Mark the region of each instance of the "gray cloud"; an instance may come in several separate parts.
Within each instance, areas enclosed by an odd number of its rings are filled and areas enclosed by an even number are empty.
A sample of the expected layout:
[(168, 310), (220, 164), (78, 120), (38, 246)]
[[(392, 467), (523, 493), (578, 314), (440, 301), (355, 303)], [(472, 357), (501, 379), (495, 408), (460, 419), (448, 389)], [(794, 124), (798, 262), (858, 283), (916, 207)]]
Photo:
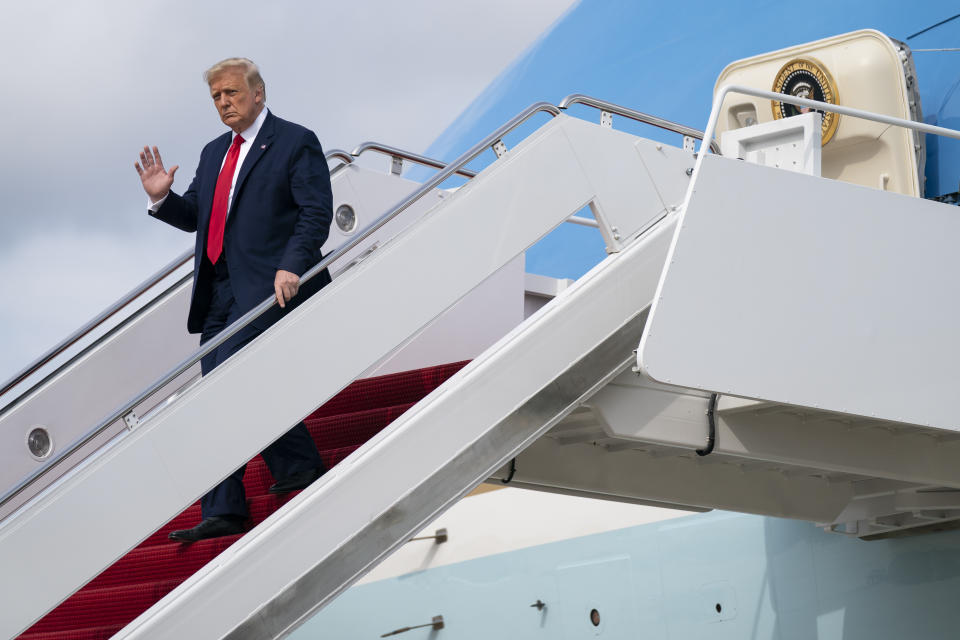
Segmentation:
[(192, 2), (134, 3), (115, 0), (68, 3), (39, 0), (0, 8), (0, 48), (6, 61), (0, 130), (0, 329), (6, 337), (0, 355), (0, 379), (8, 375), (191, 244), (192, 238), (146, 217), (143, 196), (132, 165), (142, 144), (158, 144), (168, 165), (181, 164), (174, 189), (188, 185), (202, 144), (223, 131), (200, 77), (204, 68), (223, 57), (242, 55), (256, 60), (265, 75), (269, 105), (276, 114), (314, 128), (326, 148), (349, 148), (369, 138), (421, 152), (528, 44), (571, 6), (574, 0), (503, 0), (372, 2)]

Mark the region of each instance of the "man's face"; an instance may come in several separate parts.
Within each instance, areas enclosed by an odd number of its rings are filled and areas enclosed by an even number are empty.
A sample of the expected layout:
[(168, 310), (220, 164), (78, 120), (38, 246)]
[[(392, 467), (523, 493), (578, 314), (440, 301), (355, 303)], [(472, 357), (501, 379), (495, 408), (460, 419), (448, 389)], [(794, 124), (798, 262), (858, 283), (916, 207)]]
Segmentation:
[(252, 89), (248, 86), (244, 72), (241, 68), (230, 68), (223, 71), (209, 79), (210, 92), (222, 121), (235, 132), (239, 133), (251, 126), (259, 114), (263, 104), (263, 92), (261, 88)]

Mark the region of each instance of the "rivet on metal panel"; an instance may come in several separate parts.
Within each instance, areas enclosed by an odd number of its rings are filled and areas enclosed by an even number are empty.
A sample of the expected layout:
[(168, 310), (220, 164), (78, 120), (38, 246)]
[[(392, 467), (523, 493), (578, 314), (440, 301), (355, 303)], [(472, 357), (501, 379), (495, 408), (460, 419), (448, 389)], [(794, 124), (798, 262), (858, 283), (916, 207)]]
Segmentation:
[(604, 128), (612, 128), (612, 124), (613, 116), (611, 112), (601, 110), (600, 126)]
[(138, 417), (135, 412), (131, 411), (123, 415), (123, 419), (125, 424), (129, 430), (132, 430), (138, 426), (140, 421)]
[(400, 175), (402, 171), (403, 159), (399, 156), (391, 156), (391, 173), (395, 175)]
[(686, 151), (691, 151), (691, 152), (695, 150), (695, 139), (690, 136), (683, 136), (683, 150)]
[(507, 152), (507, 148), (502, 140), (498, 140), (490, 147), (494, 152), (498, 158), (502, 158)]

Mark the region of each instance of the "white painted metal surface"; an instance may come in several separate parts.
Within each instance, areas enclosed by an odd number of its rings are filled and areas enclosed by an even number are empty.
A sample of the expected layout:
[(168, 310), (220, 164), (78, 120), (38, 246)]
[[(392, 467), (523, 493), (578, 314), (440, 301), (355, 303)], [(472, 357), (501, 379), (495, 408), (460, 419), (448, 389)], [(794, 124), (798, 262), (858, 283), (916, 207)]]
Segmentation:
[[(310, 300), (160, 414), (82, 465), (0, 525), (0, 595), (5, 604), (0, 620), (0, 633), (15, 634), (139, 541), (293, 424), (406, 340), (575, 211), (592, 202), (632, 234), (665, 214), (665, 204), (635, 151), (636, 138), (561, 116), (548, 123), (407, 230), (336, 279), (323, 293)], [(634, 154), (636, 172), (618, 183), (592, 181), (619, 168), (614, 163), (624, 157), (624, 147)], [(608, 142), (603, 146), (582, 133), (587, 126)], [(109, 527), (76, 526), (93, 520), (112, 523)], [(372, 304), (389, 311), (389, 316), (367, 312)], [(39, 554), (45, 559), (39, 565), (32, 560)], [(451, 242), (451, 238), (469, 238), (467, 242)], [(124, 518), (111, 517), (122, 510)]]
[[(356, 222), (352, 231), (346, 234), (335, 223), (331, 225), (329, 237), (321, 250), (325, 256), (339, 247), (416, 188), (419, 183), (391, 174), (364, 168), (352, 163), (338, 170), (332, 178), (334, 212), (342, 205), (350, 205), (355, 212)], [(329, 268), (333, 277), (337, 277), (343, 269), (359, 257), (366, 255), (372, 246), (380, 246), (419, 218), (428, 210), (448, 195), (444, 190), (435, 190), (378, 230), (366, 241), (362, 243), (333, 263)]]
[[(17, 403), (5, 410), (0, 418), (0, 495), (43, 465), (45, 461), (32, 458), (26, 446), (26, 435), (33, 426), (43, 425), (50, 431), (54, 445), (51, 455), (74, 442), (119, 405), (147, 386), (196, 348), (196, 338), (187, 333), (185, 323), (191, 283), (187, 283), (159, 300), (153, 309), (132, 321), (94, 350), (64, 368), (61, 372)], [(197, 366), (135, 410), (141, 415), (200, 372)], [(120, 420), (114, 427), (76, 456), (75, 463), (125, 428)], [(30, 495), (23, 495), (0, 508), (0, 518), (23, 504)]]
[[(593, 159), (603, 157), (603, 162), (589, 162), (584, 164), (584, 174), (595, 193), (604, 193), (604, 198), (590, 203), (593, 214), (598, 222), (609, 253), (617, 251), (682, 201), (689, 183), (686, 171), (692, 156), (674, 147), (642, 139), (617, 130), (604, 129), (608, 136), (596, 136), (596, 125), (577, 119), (568, 119), (565, 131), (571, 142), (583, 156)], [(656, 175), (650, 165), (656, 166)], [(610, 144), (616, 140), (620, 144)]]
[(821, 114), (813, 112), (796, 116), (723, 132), (721, 146), (722, 154), (726, 157), (738, 159), (764, 166), (794, 171), (814, 176), (821, 176)]
[[(571, 411), (613, 376), (630, 365), (632, 340), (639, 335), (644, 310), (649, 304), (673, 228), (666, 220), (631, 245), (604, 261), (366, 444), (217, 559), (128, 626), (120, 638), (177, 638), (189, 633), (199, 637), (262, 638), (286, 634), (392, 550)], [(222, 585), (243, 585), (224, 598)]]
[[(524, 289), (525, 261), (523, 256), (519, 256), (488, 278), (457, 303), (422, 329), (402, 347), (362, 374), (362, 377), (377, 376), (474, 358), (493, 344), (508, 331), (519, 324), (524, 318), (525, 293)], [(372, 312), (390, 315), (386, 309), (376, 309)]]
[(744, 511), (750, 513), (811, 520), (830, 531), (867, 538), (920, 527), (939, 528), (960, 520), (956, 497), (960, 494), (960, 474), (956, 462), (959, 434), (773, 403), (720, 396), (715, 417), (715, 446), (708, 456), (699, 456), (694, 450), (706, 450), (708, 427), (708, 394), (657, 383), (626, 370), (588, 399), (586, 403), (517, 457), (515, 467), (499, 469), (495, 477), (504, 478), (513, 471), (512, 485), (548, 491), (649, 504), (665, 504)]
[(542, 275), (525, 273), (524, 319), (528, 317), (541, 308), (561, 292), (572, 284), (573, 279), (557, 279)]
[(948, 205), (710, 156), (703, 158), (640, 348), (639, 363), (649, 376), (663, 383), (948, 430), (958, 430), (952, 392), (960, 383), (960, 345), (953, 322), (960, 310), (953, 292), (960, 261), (953, 242), (960, 233), (960, 219)]
[[(616, 442), (604, 441), (602, 433), (595, 439), (579, 442), (565, 442), (551, 433), (537, 441), (517, 456), (516, 471), (511, 485), (602, 499), (693, 508), (720, 509), (830, 523), (855, 496), (851, 482), (832, 482), (813, 473), (787, 473), (776, 465), (764, 465), (745, 460), (727, 460), (713, 454), (703, 459), (689, 450), (659, 447), (652, 443), (632, 443), (622, 448)], [(504, 470), (499, 470), (495, 477), (504, 478)]]
[[(839, 474), (894, 481), (916, 487), (931, 486), (960, 488), (960, 469), (956, 463), (956, 447), (935, 438), (933, 432), (897, 431), (892, 424), (869, 420), (857, 420), (821, 411), (804, 411), (796, 407), (766, 403), (747, 402), (723, 395), (717, 406), (715, 450), (707, 458), (735, 464), (750, 462), (775, 466), (787, 472), (815, 475)], [(707, 417), (708, 395), (703, 392), (658, 384), (628, 371), (619, 376), (589, 400), (594, 420), (621, 448), (666, 447), (675, 448), (678, 455), (705, 448), (708, 424)], [(569, 431), (557, 429), (552, 434), (562, 442), (570, 442)], [(596, 443), (596, 434), (588, 439)]]
[(620, 440), (651, 443), (691, 450), (705, 447), (708, 428), (706, 413), (709, 402), (709, 394), (659, 384), (629, 371), (622, 374), (596, 394), (590, 402), (596, 417), (610, 437)]

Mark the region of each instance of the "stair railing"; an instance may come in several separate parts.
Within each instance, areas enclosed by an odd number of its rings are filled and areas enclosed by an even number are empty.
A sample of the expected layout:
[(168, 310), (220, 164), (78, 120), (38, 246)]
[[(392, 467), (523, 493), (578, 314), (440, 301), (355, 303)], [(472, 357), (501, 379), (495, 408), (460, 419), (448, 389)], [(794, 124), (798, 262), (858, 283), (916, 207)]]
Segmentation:
[[(558, 108), (565, 110), (575, 104), (581, 104), (595, 108), (600, 109), (603, 114), (613, 114), (623, 116), (633, 120), (696, 139), (705, 140), (704, 132), (649, 114), (582, 94), (570, 94), (559, 103)], [(715, 153), (720, 154), (720, 148), (712, 138), (712, 131), (709, 148)], [(601, 125), (610, 126), (602, 114), (601, 121)]]
[[(272, 308), (277, 303), (273, 295), (260, 303), (199, 348), (143, 391), (124, 403), (81, 437), (52, 457), (44, 464), (0, 497), (0, 508), (109, 428), (115, 422), (122, 419), (131, 430), (140, 424), (132, 409), (171, 382), (260, 316)], [(369, 225), (361, 232), (336, 250), (330, 253), (301, 277), (301, 285), (314, 277), (409, 207), (461, 169), (488, 148), (502, 147), (501, 138), (512, 131), (538, 113), (547, 113), (553, 118), (561, 113), (556, 106), (546, 102), (538, 102), (529, 106), (437, 173), (408, 196)]]
[[(393, 167), (399, 169), (400, 161), (405, 160), (424, 166), (437, 169), (445, 169), (447, 164), (432, 158), (373, 141), (367, 141), (357, 146), (350, 154), (354, 157), (358, 157), (366, 152), (371, 151), (390, 156), (393, 162)], [(477, 172), (464, 168), (456, 169), (456, 174), (467, 178), (472, 178), (476, 176)], [(398, 175), (400, 171), (391, 171)]]
[[(338, 159), (343, 163), (332, 169), (331, 174), (353, 162), (355, 157), (366, 151), (376, 151), (439, 169), (437, 173), (395, 206), (383, 214), (345, 244), (329, 254), (301, 277), (301, 284), (307, 282), (423, 197), (455, 174), (471, 178), (477, 174), (464, 167), (489, 148), (499, 157), (507, 152), (502, 138), (538, 113), (546, 113), (554, 118), (572, 104), (584, 104), (668, 130), (703, 140), (703, 133), (685, 126), (641, 112), (581, 94), (570, 94), (558, 106), (545, 102), (534, 103), (516, 115), (452, 162), (445, 165), (437, 160), (377, 143), (369, 142), (358, 146), (352, 154), (339, 149), (330, 150), (326, 154), (327, 160)], [(93, 428), (57, 454), (11, 489), (5, 492), (0, 499), (1, 507), (108, 429), (115, 422), (122, 419), (130, 430), (137, 427), (140, 421), (133, 412), (134, 408), (171, 382), (275, 305), (277, 300), (272, 295), (260, 303), (199, 348), (147, 388), (116, 409)], [(595, 220), (572, 216), (567, 221), (587, 226), (598, 226)], [(185, 262), (194, 253), (190, 251), (177, 259)], [(106, 312), (94, 320), (99, 324), (109, 316), (100, 319)], [(711, 139), (714, 128), (710, 128), (706, 139)], [(715, 143), (711, 142), (711, 149), (715, 148)]]
[(340, 160), (342, 163), (330, 169), (331, 176), (332, 175), (343, 167), (353, 162), (354, 158), (349, 152), (339, 149), (331, 149), (325, 153), (325, 157), (328, 162), (332, 160)]
[[(439, 169), (444, 169), (447, 165), (440, 161), (418, 154), (380, 143), (367, 141), (357, 146), (350, 154), (351, 158), (349, 162), (347, 160), (330, 171), (332, 175), (351, 162), (355, 158), (368, 151), (378, 152), (390, 156), (392, 161), (391, 172), (396, 175), (400, 174), (403, 159), (424, 166)], [(600, 227), (595, 219), (572, 215), (565, 221), (574, 224), (596, 228)], [(476, 176), (477, 172), (464, 168), (456, 169), (456, 174), (470, 179)]]

